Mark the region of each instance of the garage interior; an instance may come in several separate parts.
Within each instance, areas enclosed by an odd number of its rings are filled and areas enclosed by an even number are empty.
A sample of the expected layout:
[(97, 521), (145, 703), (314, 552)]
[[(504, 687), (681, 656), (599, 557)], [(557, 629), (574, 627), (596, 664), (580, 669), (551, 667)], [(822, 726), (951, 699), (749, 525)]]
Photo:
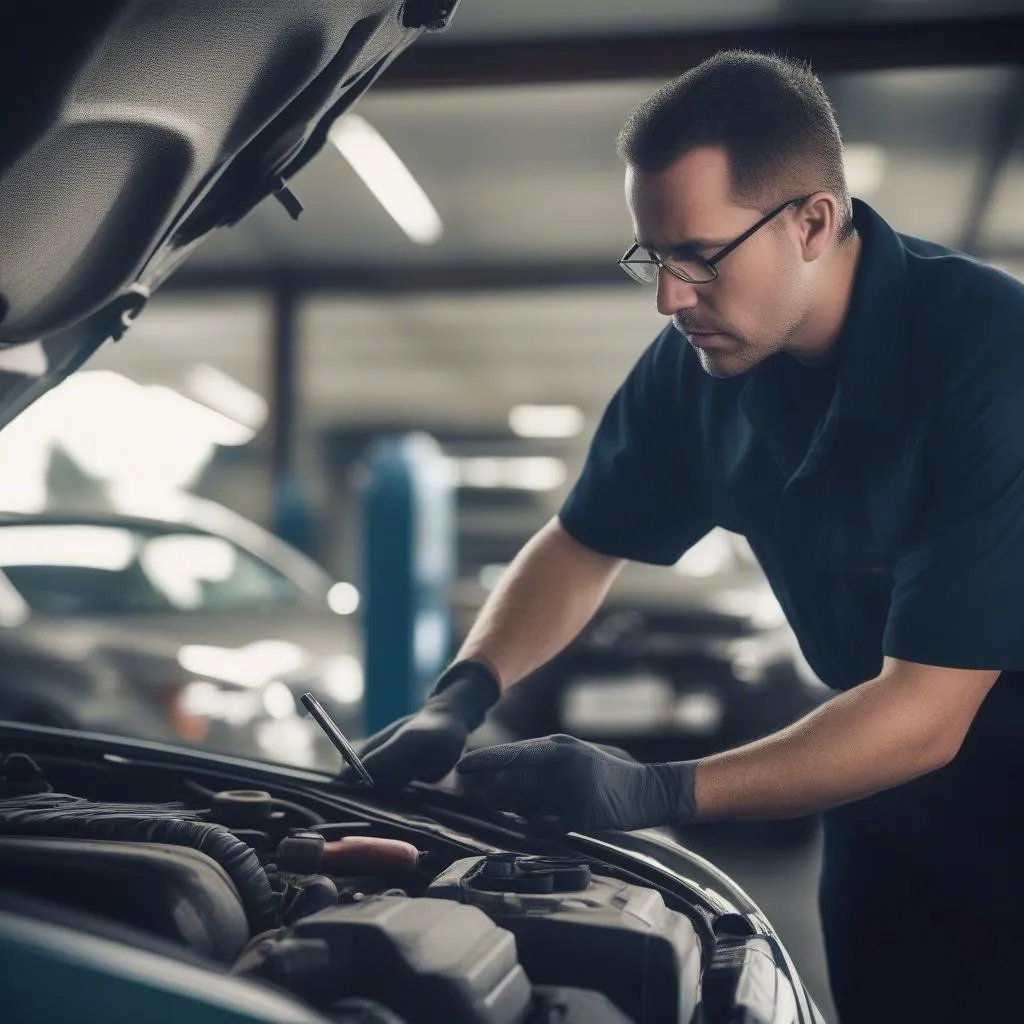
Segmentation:
[[(521, 544), (555, 514), (579, 470), (603, 407), (645, 347), (664, 326), (649, 293), (628, 280), (615, 262), (633, 240), (613, 139), (628, 114), (660, 84), (720, 49), (749, 47), (807, 59), (823, 78), (844, 136), (850, 187), (901, 232), (953, 246), (1024, 280), (1024, 15), (1020, 0), (748, 0), (637, 0), (633, 3), (463, 0), (448, 31), (422, 39), (389, 68), (370, 94), (336, 124), (329, 144), (280, 194), (201, 246), (149, 304), (124, 342), (105, 345), (78, 379), (2, 432), (0, 450), (17, 469), (0, 481), (0, 508), (25, 515), (79, 508), (159, 511), (165, 495), (179, 489), (217, 504), (273, 532), (344, 584), (345, 613), (359, 629), (358, 597), (367, 571), (361, 523), (368, 459), (380, 439), (426, 434), (436, 442), (452, 474), (454, 580), (447, 590), (452, 638), (459, 638)], [(786, 830), (747, 826), (690, 826), (682, 839), (738, 879), (774, 922), (827, 1019), (832, 1019), (815, 903), (818, 839), (814, 826)], [(776, 612), (740, 539), (716, 536), (671, 569), (630, 565), (612, 590), (613, 608), (692, 622), (746, 594), (766, 622)], [(184, 433), (160, 421), (158, 401), (133, 442), (116, 412), (87, 411), (80, 397), (119, 387), (142, 404), (169, 390), (231, 421), (185, 451)], [(428, 205), (391, 213), (361, 177), (360, 154), (382, 138), (417, 184)], [(715, 732), (716, 712), (699, 686), (689, 704), (692, 742), (704, 751), (729, 740)], [(355, 705), (363, 695), (361, 677), (338, 684)], [(124, 457), (117, 464), (92, 457), (96, 447), (112, 445)], [(796, 669), (812, 692), (816, 683), (794, 650)]]

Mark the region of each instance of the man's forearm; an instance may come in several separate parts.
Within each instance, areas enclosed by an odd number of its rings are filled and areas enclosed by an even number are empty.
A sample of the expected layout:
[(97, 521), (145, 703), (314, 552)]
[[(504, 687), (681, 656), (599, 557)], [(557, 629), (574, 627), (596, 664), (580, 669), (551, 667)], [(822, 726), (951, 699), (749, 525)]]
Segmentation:
[(576, 543), (554, 519), (530, 540), (509, 567), (481, 611), (458, 654), (458, 659), (477, 659), (489, 665), (498, 676), (504, 690), (558, 654), (590, 620), (621, 567), (623, 561), (591, 551)]
[(955, 753), (956, 744), (937, 716), (920, 713), (921, 703), (913, 689), (922, 685), (919, 681), (881, 678), (863, 684), (836, 697), (789, 727), (762, 739), (699, 761), (696, 772), (696, 820), (727, 818), (785, 818), (826, 810), (908, 781), (945, 765)]

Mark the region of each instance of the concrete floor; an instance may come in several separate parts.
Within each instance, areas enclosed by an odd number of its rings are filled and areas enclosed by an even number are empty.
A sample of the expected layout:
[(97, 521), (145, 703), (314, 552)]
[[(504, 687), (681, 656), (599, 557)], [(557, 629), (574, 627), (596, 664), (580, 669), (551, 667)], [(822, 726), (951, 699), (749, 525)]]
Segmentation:
[(815, 827), (800, 835), (789, 834), (784, 825), (705, 824), (688, 827), (680, 833), (680, 840), (688, 847), (706, 857), (736, 880), (760, 907), (776, 929), (813, 998), (829, 1024), (839, 1024), (830, 994), (817, 905), (817, 887), (821, 854), (820, 830)]

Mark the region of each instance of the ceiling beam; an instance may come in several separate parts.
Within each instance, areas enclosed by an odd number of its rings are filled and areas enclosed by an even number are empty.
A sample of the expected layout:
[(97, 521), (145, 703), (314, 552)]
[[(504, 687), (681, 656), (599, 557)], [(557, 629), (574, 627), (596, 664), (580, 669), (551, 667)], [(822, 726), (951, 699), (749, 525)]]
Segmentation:
[(502, 291), (560, 287), (621, 285), (635, 288), (618, 267), (615, 259), (578, 261), (554, 260), (550, 258), (519, 262), (440, 262), (414, 266), (383, 266), (349, 265), (268, 268), (182, 267), (161, 286), (161, 291), (229, 291), (285, 288), (304, 292), (411, 293), (454, 291)]
[[(609, 287), (638, 288), (618, 268), (614, 259), (577, 261), (549, 259), (520, 262), (455, 262), (426, 264), (420, 267), (405, 266), (375, 267), (349, 265), (267, 268), (183, 266), (160, 287), (161, 293), (180, 292), (272, 291), (281, 289), (297, 293), (372, 294), (511, 291), (574, 287)], [(973, 253), (990, 262), (1024, 263), (1024, 248), (1015, 247)]]
[(681, 31), (609, 36), (529, 39), (489, 42), (420, 43), (401, 54), (375, 84), (374, 89), (428, 88), (661, 78), (672, 77), (722, 49), (738, 48), (778, 52), (810, 61), (818, 74), (896, 68), (1018, 64), (1024, 63), (1024, 14), (1017, 14), (875, 21), (864, 20), (810, 24)]

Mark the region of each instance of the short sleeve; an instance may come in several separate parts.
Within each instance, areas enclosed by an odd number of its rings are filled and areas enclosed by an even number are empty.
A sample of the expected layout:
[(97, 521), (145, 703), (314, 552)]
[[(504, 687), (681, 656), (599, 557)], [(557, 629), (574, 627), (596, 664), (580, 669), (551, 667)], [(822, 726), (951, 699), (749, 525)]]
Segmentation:
[(559, 513), (563, 527), (584, 546), (612, 556), (655, 564), (670, 565), (715, 525), (702, 504), (700, 483), (693, 451), (698, 445), (696, 437), (686, 435), (686, 396), (683, 378), (685, 343), (671, 326), (645, 351), (606, 408), (589, 449), (583, 470)]
[(1017, 356), (972, 372), (942, 399), (927, 437), (925, 460), (926, 507), (917, 534), (894, 566), (894, 589), (883, 642), (883, 653), (899, 659), (953, 668), (1024, 671), (1024, 358)]

